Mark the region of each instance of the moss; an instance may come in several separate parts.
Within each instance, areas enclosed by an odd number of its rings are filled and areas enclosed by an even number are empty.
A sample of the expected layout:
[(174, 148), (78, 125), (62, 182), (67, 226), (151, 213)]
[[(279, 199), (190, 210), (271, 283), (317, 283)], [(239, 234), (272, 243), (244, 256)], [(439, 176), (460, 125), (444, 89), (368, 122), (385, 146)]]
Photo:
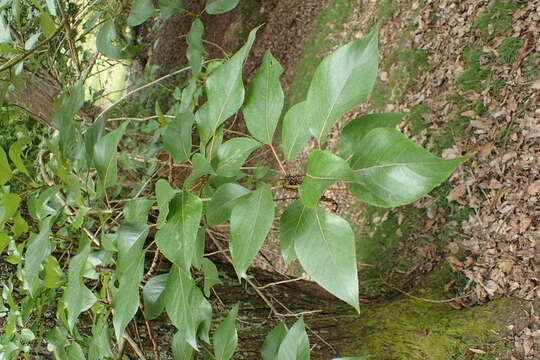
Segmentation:
[(480, 93), (484, 87), (484, 82), (489, 79), (492, 73), (481, 65), (481, 58), (489, 55), (474, 47), (466, 47), (463, 52), (462, 56), (464, 61), (464, 71), (458, 78), (458, 83), (462, 91), (466, 91), (473, 90)]
[(494, 301), (486, 305), (474, 307), (462, 310), (455, 310), (443, 304), (416, 300), (411, 298), (406, 298), (382, 304), (364, 306), (359, 316), (346, 317), (347, 325), (342, 329), (352, 335), (353, 340), (339, 352), (345, 356), (367, 356), (371, 359), (383, 360), (406, 359), (440, 360), (457, 359), (466, 359), (461, 355), (472, 347), (484, 347), (497, 337), (505, 322), (504, 315), (510, 301), (504, 300)]
[(410, 109), (410, 113), (407, 118), (407, 119), (411, 126), (411, 134), (415, 135), (419, 134), (422, 130), (428, 127), (423, 116), (425, 114), (430, 110), (427, 106), (421, 105), (415, 105)]

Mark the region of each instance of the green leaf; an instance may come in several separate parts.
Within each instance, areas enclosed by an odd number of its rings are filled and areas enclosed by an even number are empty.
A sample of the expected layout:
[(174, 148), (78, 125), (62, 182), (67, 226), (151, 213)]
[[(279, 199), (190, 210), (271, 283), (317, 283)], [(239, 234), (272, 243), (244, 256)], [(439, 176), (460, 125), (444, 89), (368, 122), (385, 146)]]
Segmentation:
[(127, 25), (133, 27), (141, 24), (147, 20), (150, 17), (155, 15), (155, 10), (152, 4), (152, 0), (134, 0), (134, 2), (129, 15), (127, 19)]
[(125, 328), (137, 312), (139, 305), (139, 284), (143, 277), (144, 265), (144, 259), (143, 246), (149, 230), (147, 224), (133, 223), (127, 223), (121, 225), (118, 231), (117, 245), (118, 249), (118, 258), (116, 268), (116, 273), (119, 283), (119, 287), (113, 298), (112, 306), (114, 311), (113, 316), (113, 322), (115, 333), (117, 340), (122, 339)]
[(144, 312), (144, 316), (146, 320), (152, 320), (158, 317), (163, 311), (165, 307), (163, 292), (164, 292), (167, 282), (168, 274), (160, 274), (149, 279), (146, 283), (143, 289)]
[(3, 216), (0, 217), (0, 226), (12, 218), (17, 212), (21, 199), (19, 195), (12, 193), (4, 193), (1, 198), (2, 202), (0, 205), (0, 215), (3, 211)]
[(211, 306), (197, 287), (187, 272), (180, 267), (173, 265), (170, 271), (164, 295), (165, 306), (168, 316), (175, 327), (181, 330), (183, 340), (197, 350), (197, 343), (196, 339), (198, 335), (208, 342), (208, 332), (211, 319)]
[(41, 36), (41, 32), (38, 32), (29, 37), (25, 43), (24, 47), (26, 51), (31, 50), (35, 45), (38, 41), (40, 36)]
[(249, 196), (241, 199), (232, 210), (230, 224), (231, 237), (230, 242), (230, 249), (234, 267), (239, 277), (247, 278), (246, 272), (262, 245), (273, 224), (275, 209), (272, 192), (270, 186), (266, 184), (261, 186), (253, 193)]
[(27, 223), (22, 216), (21, 216), (19, 212), (16, 216), (12, 227), (11, 230), (16, 238), (25, 233), (29, 231), (29, 227)]
[(283, 71), (282, 67), (268, 50), (265, 55), (261, 66), (255, 74), (252, 79), (249, 86), (243, 112), (245, 121), (248, 129), (251, 135), (258, 140), (266, 144), (271, 144), (275, 130), (279, 121), (284, 102), (284, 94), (279, 79)]
[(208, 14), (216, 15), (224, 13), (229, 11), (235, 8), (239, 2), (241, 0), (207, 0), (206, 10)]
[(50, 14), (55, 17), (57, 16), (56, 8), (56, 4), (55, 0), (46, 0), (46, 2), (47, 8)]
[(98, 173), (99, 181), (103, 190), (117, 183), (117, 148), (121, 138), (124, 134), (128, 123), (124, 122), (119, 127), (108, 134), (100, 138), (94, 146), (94, 162)]
[(94, 147), (96, 143), (103, 135), (105, 128), (105, 121), (106, 123), (105, 117), (102, 116), (96, 120), (93, 124), (88, 127), (84, 135), (85, 151), (86, 158), (88, 166), (92, 166), (93, 162), (94, 154)]
[(159, 7), (161, 11), (161, 17), (165, 20), (166, 20), (173, 15), (174, 15), (183, 11), (183, 0), (159, 0)]
[(238, 303), (233, 306), (226, 318), (221, 323), (213, 336), (213, 347), (216, 360), (229, 360), (233, 355), (238, 343), (238, 338), (235, 325), (238, 312), (239, 305)]
[(222, 283), (220, 282), (217, 268), (213, 262), (207, 258), (203, 257), (201, 262), (203, 271), (204, 279), (204, 293), (206, 297), (210, 297), (210, 290), (214, 285)]
[(326, 213), (323, 208), (312, 209), (306, 208), (302, 211), (297, 212), (291, 215), (298, 215), (297, 219), (290, 219), (291, 223), (298, 223), (293, 239), (295, 251), (304, 270), (321, 286), (334, 295), (352, 306), (359, 312), (357, 268), (355, 250), (355, 236), (348, 222), (337, 215)]
[(7, 43), (11, 43), (12, 41), (10, 30), (8, 25), (5, 21), (3, 14), (0, 14), (0, 44)]
[(11, 145), (9, 149), (9, 156), (12, 161), (19, 171), (29, 176), (29, 174), (21, 158), (22, 148), (26, 145), (31, 143), (31, 140), (28, 138), (21, 138)]
[(45, 11), (44, 10), (41, 14), (40, 19), (40, 25), (42, 30), (45, 37), (48, 38), (53, 35), (56, 30), (56, 25), (54, 21), (49, 13)]
[(77, 255), (70, 260), (68, 272), (68, 281), (64, 296), (64, 303), (67, 311), (68, 317), (67, 316), (69, 330), (72, 331), (79, 315), (90, 308), (97, 300), (97, 299), (93, 292), (85, 286), (83, 278), (85, 271), (85, 267), (90, 251), (90, 242), (86, 241), (81, 247)]
[(51, 224), (51, 219), (50, 217), (43, 220), (40, 224), (40, 230), (39, 234), (35, 235), (30, 238), (28, 247), (25, 256), (24, 273), (23, 278), (24, 288), (29, 292), (32, 297), (36, 296), (41, 281), (39, 276), (44, 260), (47, 259), (51, 252), (51, 246), (49, 237)]
[(310, 356), (309, 341), (307, 334), (305, 330), (303, 318), (300, 318), (287, 333), (280, 346), (276, 360), (309, 360)]
[(206, 175), (210, 175), (214, 174), (214, 170), (208, 161), (204, 156), (197, 152), (192, 158), (192, 172), (186, 180), (184, 184), (184, 188), (189, 189), (193, 184), (195, 180), (201, 177)]
[(229, 220), (232, 209), (241, 198), (250, 193), (250, 191), (241, 185), (234, 183), (228, 183), (219, 187), (215, 192), (207, 207), (206, 212), (207, 223), (212, 226), (219, 225)]
[(172, 188), (167, 181), (163, 179), (159, 179), (156, 183), (155, 187), (156, 199), (158, 204), (159, 212), (158, 218), (156, 222), (156, 227), (159, 229), (164, 225), (167, 219), (169, 212), (169, 203), (179, 191), (179, 190)]
[(373, 205), (383, 207), (394, 207), (410, 203), (422, 197), (449, 177), (452, 172), (468, 157), (463, 157), (452, 159), (441, 159), (409, 140), (397, 130), (386, 128), (379, 128), (371, 131), (358, 143), (356, 152), (351, 161), (351, 166), (356, 176), (357, 182), (350, 186), (351, 193), (358, 198)]
[(290, 162), (293, 161), (306, 144), (309, 139), (310, 135), (306, 125), (305, 110), (306, 102), (304, 101), (293, 106), (288, 110), (284, 117), (282, 129), (282, 136), (281, 140), (285, 159)]
[(62, 279), (65, 275), (60, 267), (58, 262), (54, 256), (49, 256), (47, 261), (44, 267), (45, 272), (44, 279), (44, 283), (45, 287), (51, 289), (55, 289), (62, 285)]
[(208, 116), (210, 133), (215, 134), (219, 126), (228, 118), (235, 114), (242, 104), (244, 99), (244, 89), (242, 79), (242, 66), (252, 46), (255, 39), (255, 35), (258, 28), (256, 28), (250, 32), (246, 44), (227, 61), (216, 69), (208, 78), (206, 82), (206, 88), (208, 99)]
[[(189, 271), (196, 251), (197, 237), (197, 232), (202, 214), (202, 201), (196, 196), (186, 191), (181, 195), (176, 197), (170, 204), (170, 210), (172, 213), (167, 223), (157, 232), (155, 237), (156, 243), (159, 249), (168, 260), (179, 266), (183, 266), (186, 271)], [(176, 210), (172, 212), (175, 206)]]
[(215, 161), (215, 170), (217, 174), (226, 177), (232, 177), (236, 176), (250, 154), (256, 149), (261, 146), (261, 143), (255, 140), (245, 137), (237, 137), (226, 142), (219, 147)]
[(9, 244), (11, 240), (7, 234), (3, 232), (0, 232), (0, 255)]
[(335, 358), (332, 360), (368, 360), (368, 357), (363, 356), (361, 357), (349, 357)]
[(97, 51), (110, 58), (115, 59), (121, 59), (123, 56), (120, 48), (115, 45), (115, 43), (118, 38), (115, 25), (113, 21), (109, 20), (102, 25), (96, 37), (96, 47)]
[(191, 158), (192, 138), (192, 127), (195, 119), (193, 113), (186, 112), (176, 116), (169, 125), (164, 128), (163, 137), (163, 144), (166, 151), (172, 156), (174, 161), (178, 163), (182, 163), (187, 161)]
[(148, 215), (151, 208), (154, 202), (155, 201), (147, 199), (141, 198), (133, 199), (126, 202), (123, 209), (124, 216), (125, 222), (134, 223), (147, 223), (148, 219)]
[(100, 314), (94, 324), (92, 328), (92, 337), (89, 341), (88, 360), (100, 360), (104, 359), (113, 358), (114, 356), (110, 345), (111, 341), (110, 340), (109, 327), (107, 322), (108, 314), (104, 315)]
[(193, 357), (193, 348), (185, 341), (180, 332), (176, 332), (172, 339), (171, 346), (173, 354), (175, 360), (191, 360)]
[(10, 165), (9, 165), (7, 156), (5, 152), (1, 146), (0, 149), (0, 186), (1, 186), (7, 183), (12, 177), (12, 171)]
[(201, 20), (198, 18), (193, 22), (190, 30), (187, 35), (186, 42), (187, 40), (188, 47), (186, 51), (186, 55), (189, 64), (192, 68), (192, 73), (194, 76), (198, 75), (201, 71), (202, 67), (203, 55), (205, 51), (202, 40), (202, 36), (204, 31), (204, 26)]
[(348, 159), (358, 150), (357, 145), (372, 129), (384, 127), (393, 128), (399, 124), (403, 116), (403, 113), (382, 113), (378, 114), (372, 114), (361, 116), (349, 122), (340, 133), (340, 139), (338, 145), (338, 149), (341, 157)]
[(280, 221), (280, 251), (286, 265), (287, 265), (298, 257), (297, 256), (294, 247), (294, 240), (299, 236), (299, 233), (302, 229), (302, 221), (304, 212), (308, 210), (302, 203), (301, 201), (296, 201), (288, 206), (281, 216)]
[(277, 326), (273, 328), (271, 332), (267, 335), (262, 346), (261, 353), (263, 360), (273, 360), (277, 358), (280, 346), (283, 340), (287, 334), (287, 330), (283, 322), (280, 322)]
[(83, 83), (80, 79), (75, 85), (71, 87), (69, 96), (65, 99), (59, 109), (53, 114), (53, 125), (59, 132), (59, 147), (64, 158), (76, 157), (81, 144), (80, 137), (81, 139), (80, 122), (75, 120), (75, 114), (82, 108), (84, 101), (84, 92)]
[(320, 197), (326, 189), (338, 181), (355, 181), (354, 173), (347, 162), (339, 157), (327, 151), (315, 150), (308, 153), (308, 161), (305, 178), (299, 189), (299, 194), (304, 205), (311, 208), (316, 207)]
[(375, 83), (378, 64), (378, 47), (377, 42), (378, 32), (374, 31), (366, 36), (343, 46), (325, 58), (317, 68), (315, 72), (309, 88), (306, 103), (307, 118), (309, 122), (309, 127), (312, 134), (320, 143), (326, 142), (326, 138), (335, 122), (346, 112), (368, 98)]

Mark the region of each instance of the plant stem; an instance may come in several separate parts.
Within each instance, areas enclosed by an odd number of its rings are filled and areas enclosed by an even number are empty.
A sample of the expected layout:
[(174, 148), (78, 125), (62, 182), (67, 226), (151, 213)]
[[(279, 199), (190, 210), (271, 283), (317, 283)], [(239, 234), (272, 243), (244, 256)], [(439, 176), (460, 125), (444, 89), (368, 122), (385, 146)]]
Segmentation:
[(287, 172), (286, 171), (276, 151), (274, 147), (271, 143), (267, 144), (269, 145), (276, 160), (277, 161), (280, 168), (283, 174), (286, 175)]

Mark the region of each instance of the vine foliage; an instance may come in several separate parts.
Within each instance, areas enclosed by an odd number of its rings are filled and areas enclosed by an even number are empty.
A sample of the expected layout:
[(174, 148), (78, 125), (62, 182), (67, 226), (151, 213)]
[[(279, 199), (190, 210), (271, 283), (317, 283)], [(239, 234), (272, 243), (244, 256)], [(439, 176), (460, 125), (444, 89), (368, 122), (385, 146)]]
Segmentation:
[[(205, 60), (204, 25), (197, 16), (187, 36), (189, 66), (174, 73), (188, 76), (174, 89), (174, 103), (165, 114), (156, 102), (155, 113), (144, 122), (110, 118), (120, 102), (138, 89), (91, 117), (81, 111), (96, 98), (88, 95), (89, 70), (97, 59), (128, 59), (137, 51), (114, 21), (125, 13), (124, 2), (113, 2), (110, 8), (89, 3), (82, 7), (53, 0), (12, 1), (1, 1), (0, 54), (6, 61), (0, 70), (8, 85), (3, 92), (17, 91), (17, 78), (50, 61), (51, 43), (66, 51), (55, 52), (72, 71), (60, 80), (65, 88), (60, 94), (49, 137), (42, 139), (36, 161), (24, 155), (30, 139), (21, 138), (5, 150), (0, 147), (0, 248), (3, 260), (13, 266), (15, 273), (4, 281), (0, 309), (4, 328), (0, 338), (0, 360), (51, 352), (58, 359), (94, 359), (119, 358), (128, 346), (139, 352), (126, 329), (140, 312), (147, 323), (165, 313), (177, 330), (170, 343), (176, 359), (192, 359), (197, 352), (210, 359), (228, 360), (233, 356), (238, 342), (236, 319), (241, 308), (234, 304), (221, 322), (213, 326), (212, 287), (221, 282), (217, 267), (205, 251), (207, 241), (222, 246), (214, 237), (216, 227), (229, 229), (228, 249), (221, 251), (233, 266), (239, 280), (254, 285), (248, 272), (272, 228), (279, 228), (280, 252), (286, 265), (297, 259), (309, 277), (329, 292), (359, 311), (355, 235), (349, 223), (325, 206), (326, 193), (338, 182), (345, 183), (353, 196), (366, 203), (382, 207), (402, 206), (421, 198), (446, 179), (466, 158), (442, 159), (421, 148), (395, 129), (402, 114), (372, 114), (353, 119), (342, 128), (337, 146), (328, 146), (329, 135), (339, 118), (370, 96), (376, 79), (379, 54), (376, 30), (335, 50), (323, 59), (314, 74), (305, 100), (284, 111), (285, 97), (279, 80), (284, 68), (268, 50), (246, 89), (241, 73), (259, 28), (252, 30), (245, 44), (228, 59)], [(267, 336), (260, 353), (265, 360), (309, 359), (309, 342), (302, 316), (290, 327), (282, 321)], [(181, 0), (160, 0), (156, 10), (151, 0), (134, 0), (125, 21), (128, 26), (136, 26), (152, 18), (159, 22), (183, 10)], [(229, 139), (225, 123), (241, 112), (249, 133)], [(239, 0), (207, 0), (206, 11), (212, 15), (230, 11)], [(164, 176), (163, 168), (189, 168), (189, 175), (180, 186)], [(253, 154), (264, 149), (273, 154), (276, 169), (254, 162)], [(301, 171), (295, 172), (298, 156), (310, 140), (315, 144)], [(276, 194), (284, 189), (295, 193), (295, 201), (283, 209)], [(84, 36), (96, 36), (96, 54), (80, 45)], [(161, 255), (171, 264), (167, 272), (156, 271), (155, 262)], [(44, 326), (45, 311), (52, 311), (54, 326)], [(25, 191), (12, 192), (16, 183), (25, 184)], [(274, 317), (283, 317), (270, 303)], [(164, 152), (171, 161), (161, 162)], [(80, 27), (85, 35), (75, 36)]]

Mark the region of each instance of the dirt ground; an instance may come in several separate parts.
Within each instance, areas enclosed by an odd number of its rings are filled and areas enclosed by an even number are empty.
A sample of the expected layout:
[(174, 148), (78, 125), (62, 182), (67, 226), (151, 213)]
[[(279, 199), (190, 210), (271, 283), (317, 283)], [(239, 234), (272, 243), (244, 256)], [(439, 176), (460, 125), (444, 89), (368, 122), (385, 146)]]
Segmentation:
[[(369, 102), (350, 113), (338, 127), (359, 114), (396, 111), (409, 114), (399, 128), (417, 142), (443, 157), (473, 154), (473, 158), (453, 176), (443, 190), (407, 208), (379, 214), (367, 229), (367, 238), (375, 238), (379, 227), (395, 217), (398, 226), (396, 232), (405, 232), (402, 225), (411, 219), (413, 211), (422, 215), (413, 219), (416, 230), (399, 237), (410, 236), (411, 262), (422, 260), (420, 266), (410, 267), (417, 280), (441, 263), (447, 263), (465, 279), (461, 290), (472, 295), (454, 302), (454, 308), (462, 308), (504, 297), (516, 297), (528, 301), (540, 301), (540, 88), (539, 62), (540, 44), (540, 1), (486, 1), (466, 0), (459, 2), (448, 0), (425, 2), (417, 0), (393, 1), (358, 0), (346, 22), (339, 24), (328, 39), (327, 45), (321, 45), (319, 57), (351, 39), (360, 37), (376, 24), (380, 27), (381, 69), (377, 89)], [(256, 68), (265, 50), (269, 48), (286, 70), (282, 79), (285, 90), (295, 91), (295, 72), (306, 51), (316, 17), (337, 1), (260, 0), (246, 2), (226, 15), (202, 17), (206, 30), (207, 49), (211, 58), (223, 58), (223, 52), (215, 43), (230, 53), (241, 44), (241, 38), (254, 26), (264, 23), (246, 66), (246, 80)], [(194, 17), (180, 14), (168, 20), (152, 39), (157, 42), (152, 61), (168, 72), (185, 64), (185, 35)], [(514, 343), (511, 359), (540, 359), (540, 318), (531, 305), (525, 317), (507, 324), (508, 336), (505, 341)], [(331, 194), (341, 205), (340, 212), (359, 223), (365, 223), (366, 208), (355, 206), (351, 197)], [(468, 359), (493, 359), (489, 349), (471, 348)], [(202, 1), (186, 1), (186, 6), (193, 14), (200, 11)], [(425, 245), (419, 240), (444, 239), (441, 246)], [(271, 241), (264, 254), (271, 258), (275, 248)], [(288, 271), (276, 264), (272, 265), (283, 272)]]

